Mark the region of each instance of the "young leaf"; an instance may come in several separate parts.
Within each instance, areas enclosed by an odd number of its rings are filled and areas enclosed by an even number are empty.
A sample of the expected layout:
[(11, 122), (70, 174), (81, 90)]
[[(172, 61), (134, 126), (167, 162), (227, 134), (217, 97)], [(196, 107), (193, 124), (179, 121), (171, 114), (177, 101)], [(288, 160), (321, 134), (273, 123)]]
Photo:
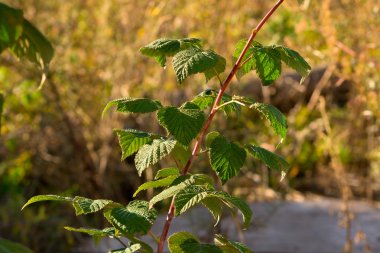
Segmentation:
[(177, 142), (177, 143), (172, 152), (171, 155), (175, 161), (177, 166), (182, 169), (182, 167), (183, 169), (191, 156), (191, 152), (188, 147), (185, 147)]
[(289, 48), (282, 46), (277, 46), (276, 49), (281, 55), (281, 60), (287, 64), (290, 67), (297, 71), (304, 78), (308, 76), (311, 70), (310, 66), (299, 53)]
[(208, 193), (207, 189), (201, 186), (195, 185), (191, 185), (178, 192), (175, 197), (175, 215), (179, 215), (183, 213), (200, 202), (207, 197)]
[(139, 186), (135, 193), (133, 194), (133, 198), (134, 197), (141, 191), (153, 188), (164, 187), (171, 185), (173, 182), (178, 176), (179, 175), (171, 175), (173, 176), (168, 176), (164, 178), (153, 181), (147, 182)]
[(5, 49), (9, 47), (15, 43), (21, 35), (23, 30), (23, 14), (22, 10), (12, 8), (0, 2), (0, 53)]
[(95, 200), (89, 199), (84, 197), (76, 196), (73, 200), (73, 206), (76, 212), (76, 215), (79, 215), (93, 213), (101, 210), (111, 204), (118, 205), (120, 205), (110, 200), (101, 199)]
[(37, 202), (44, 201), (66, 201), (70, 202), (74, 200), (72, 199), (74, 198), (61, 196), (55, 195), (38, 195), (29, 199), (25, 205), (24, 203), (24, 205), (21, 210), (22, 210), (29, 205)]
[(285, 139), (287, 133), (287, 129), (288, 127), (286, 117), (275, 107), (269, 104), (261, 103), (255, 103), (250, 106), (250, 107), (255, 109), (261, 113), (264, 117), (270, 121), (271, 125), (277, 135), (278, 134), (283, 139)]
[(122, 152), (122, 156), (121, 160), (125, 159), (129, 156), (138, 151), (142, 146), (146, 144), (151, 143), (152, 139), (150, 133), (143, 132), (132, 129), (120, 130), (122, 129), (117, 129), (115, 130), (114, 130), (117, 134), (119, 142)]
[(160, 193), (155, 196), (150, 200), (149, 205), (151, 207), (153, 207), (156, 203), (173, 196), (183, 189), (195, 183), (195, 179), (194, 176), (191, 176), (187, 175), (185, 176), (181, 176), (176, 179), (173, 183), (172, 186), (164, 190)]
[(164, 178), (170, 176), (179, 176), (180, 174), (179, 169), (174, 167), (169, 167), (171, 168), (164, 168), (159, 170), (156, 174), (154, 179), (156, 180), (159, 179)]
[(129, 234), (125, 235), (125, 237), (133, 244), (140, 244), (141, 246), (140, 252), (138, 253), (152, 253), (154, 252), (151, 246), (148, 244), (137, 238), (136, 237), (136, 236)]
[(162, 106), (160, 102), (156, 100), (152, 100), (147, 98), (123, 98), (119, 99), (116, 99), (109, 102), (107, 104), (104, 109), (102, 113), (102, 118), (106, 112), (113, 106), (117, 106), (117, 111), (119, 112), (132, 113), (148, 113), (153, 112), (161, 108), (162, 108)]
[(150, 229), (157, 217), (157, 211), (154, 209), (149, 209), (148, 202), (144, 201), (136, 200), (131, 202), (125, 207), (119, 207), (111, 209), (107, 209), (104, 213), (104, 215), (109, 222), (117, 229), (124, 233), (129, 234), (133, 234), (137, 233), (146, 234)]
[(139, 176), (141, 176), (142, 172), (148, 167), (157, 163), (166, 156), (169, 155), (175, 146), (176, 145), (176, 141), (171, 139), (156, 139), (150, 144), (146, 144), (140, 148), (135, 157), (135, 163)]
[(142, 245), (137, 243), (132, 245), (127, 248), (115, 250), (109, 251), (112, 253), (130, 253), (137, 252), (142, 249)]
[(210, 162), (213, 169), (217, 174), (223, 183), (224, 184), (231, 178), (238, 174), (239, 170), (243, 165), (246, 158), (246, 154), (245, 150), (236, 144), (228, 140), (224, 136), (218, 135), (220, 136), (215, 137), (210, 146), (209, 157), (210, 155)]
[(205, 71), (206, 82), (207, 82), (212, 78), (219, 75), (219, 74), (224, 72), (226, 67), (226, 60), (222, 57), (218, 55), (217, 56), (218, 60), (214, 67)]
[(223, 250), (223, 253), (255, 253), (243, 244), (239, 242), (231, 241), (223, 237), (222, 235), (216, 234), (214, 239), (215, 245), (216, 245)]
[(156, 61), (160, 64), (161, 68), (166, 66), (166, 57), (174, 55), (180, 51), (186, 49), (190, 47), (201, 47), (201, 40), (195, 38), (175, 39), (170, 39), (163, 38), (156, 40), (149, 44), (139, 49), (141, 53), (147, 56), (154, 57)]
[(167, 129), (167, 131), (175, 137), (177, 141), (186, 146), (197, 136), (201, 129), (203, 125), (205, 118), (203, 111), (200, 110), (198, 106), (190, 102), (188, 102), (178, 108), (174, 107), (164, 107), (158, 111), (157, 115), (160, 125)]
[(249, 206), (246, 202), (239, 198), (232, 196), (225, 192), (217, 191), (219, 192), (214, 191), (209, 193), (208, 196), (213, 197), (215, 197), (221, 200), (228, 206), (234, 206), (239, 209), (239, 210), (242, 214), (243, 218), (243, 227), (244, 229), (248, 228), (249, 225), (252, 218), (252, 212)]
[(286, 161), (284, 158), (261, 147), (250, 144), (249, 144), (245, 146), (245, 147), (249, 154), (251, 154), (254, 158), (258, 159), (264, 163), (270, 168), (276, 170), (281, 171), (285, 173), (287, 172), (290, 166)]
[(174, 234), (169, 237), (168, 242), (169, 249), (171, 253), (222, 253), (221, 249), (214, 245), (208, 244), (204, 244), (200, 243), (198, 238), (192, 234), (187, 232), (179, 232)]
[(217, 55), (214, 51), (210, 50), (205, 51), (199, 48), (194, 47), (182, 51), (176, 54), (173, 58), (173, 65), (177, 78), (177, 79), (180, 84), (189, 76), (198, 73), (204, 73), (209, 70), (215, 69), (216, 72), (221, 69), (220, 64), (221, 60), (221, 56)]
[[(205, 110), (207, 108), (212, 106), (217, 96), (217, 91), (210, 89), (208, 89), (197, 95), (192, 101), (192, 103), (198, 105), (201, 110)], [(241, 106), (235, 103), (230, 103), (220, 108), (227, 114), (227, 115), (232, 112), (239, 112), (241, 108)], [(231, 101), (232, 97), (226, 93), (222, 95), (221, 104), (223, 104)]]

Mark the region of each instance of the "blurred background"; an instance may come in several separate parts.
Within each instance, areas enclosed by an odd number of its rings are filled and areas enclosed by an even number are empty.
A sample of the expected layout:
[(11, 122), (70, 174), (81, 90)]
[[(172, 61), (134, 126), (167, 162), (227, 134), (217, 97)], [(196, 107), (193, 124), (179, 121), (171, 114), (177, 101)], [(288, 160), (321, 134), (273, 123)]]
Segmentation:
[[(141, 55), (138, 48), (160, 37), (195, 37), (203, 39), (205, 48), (212, 48), (227, 59), (227, 70), (232, 68), (232, 53), (237, 42), (247, 37), (274, 1), (262, 0), (190, 0), (96, 0), (74, 1), (2, 0), (6, 4), (23, 9), (24, 15), (48, 37), (55, 49), (55, 55), (50, 65), (50, 76), (42, 90), (37, 90), (41, 74), (30, 62), (16, 60), (10, 53), (5, 52), (0, 57), (0, 90), (6, 95), (0, 140), (0, 236), (23, 243), (36, 252), (67, 252), (81, 244), (82, 236), (64, 231), (63, 226), (103, 226), (105, 222), (101, 216), (77, 217), (69, 206), (53, 203), (36, 205), (21, 212), (20, 208), (31, 196), (39, 194), (62, 194), (111, 199), (124, 203), (132, 199), (133, 192), (145, 179), (152, 179), (152, 169), (139, 179), (132, 158), (120, 163), (121, 154), (113, 128), (136, 128), (156, 132), (164, 131), (157, 124), (153, 124), (154, 115), (139, 117), (110, 113), (101, 119), (101, 113), (108, 100), (123, 97), (149, 97), (159, 100), (166, 105), (178, 105), (207, 88), (217, 89), (219, 85), (214, 79), (206, 85), (203, 76), (190, 77), (181, 87), (177, 84), (172, 67), (162, 70), (154, 61)], [(285, 67), (282, 76), (273, 86), (263, 88), (253, 73), (232, 84), (227, 92), (231, 94), (242, 94), (274, 105), (287, 115), (289, 128), (288, 138), (276, 149), (292, 166), (285, 180), (280, 183), (280, 175), (251, 160), (247, 161), (239, 176), (227, 184), (228, 190), (253, 202), (268, 201), (301, 201), (314, 195), (342, 199), (344, 213), (352, 199), (375, 203), (380, 200), (380, 3), (376, 0), (344, 0), (302, 1), (288, 0), (283, 4), (256, 38), (263, 44), (282, 44), (298, 51), (312, 65), (312, 73), (303, 85), (299, 84), (299, 76)], [(257, 115), (243, 110), (240, 115), (231, 114), (227, 120), (221, 113), (212, 124), (230, 138), (243, 143), (254, 141), (269, 149), (275, 150), (280, 141)], [(206, 157), (193, 168), (208, 172)]]

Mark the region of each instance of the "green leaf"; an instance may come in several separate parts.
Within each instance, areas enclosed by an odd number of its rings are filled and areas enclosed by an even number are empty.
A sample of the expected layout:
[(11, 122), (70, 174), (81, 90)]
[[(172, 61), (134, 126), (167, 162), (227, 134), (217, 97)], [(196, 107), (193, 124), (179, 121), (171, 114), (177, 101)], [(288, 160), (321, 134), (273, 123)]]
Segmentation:
[(215, 225), (214, 225), (215, 227), (218, 223), (222, 214), (222, 206), (221, 202), (218, 198), (214, 197), (208, 197), (204, 199), (201, 202), (210, 212), (212, 215), (215, 221)]
[(282, 139), (285, 139), (287, 133), (287, 129), (288, 127), (286, 118), (277, 108), (272, 105), (263, 103), (255, 103), (250, 106), (250, 107), (255, 109), (262, 114), (265, 118), (269, 120), (273, 129), (277, 135), (281, 136)]
[(222, 57), (218, 55), (217, 56), (218, 60), (214, 67), (205, 71), (206, 82), (207, 82), (212, 78), (219, 75), (219, 74), (224, 72), (226, 67), (226, 60)]
[(220, 135), (220, 133), (216, 131), (211, 131), (213, 132), (209, 132), (206, 137), (205, 143), (207, 148), (209, 148), (214, 140), (216, 140), (214, 139)]
[(21, 244), (14, 242), (1, 238), (0, 239), (0, 253), (33, 253), (31, 250)]
[(152, 100), (147, 98), (123, 98), (114, 100), (108, 102), (104, 109), (102, 113), (102, 118), (106, 112), (113, 106), (117, 106), (117, 111), (119, 112), (132, 113), (148, 113), (153, 112), (161, 108), (162, 108), (162, 106), (160, 102), (156, 100)]
[(103, 229), (102, 230), (91, 228), (75, 228), (66, 226), (65, 229), (69, 231), (82, 233), (87, 234), (94, 237), (102, 237), (115, 236), (115, 228), (112, 227)]
[(173, 182), (178, 176), (179, 175), (171, 175), (173, 176), (168, 176), (162, 179), (160, 179), (153, 181), (147, 182), (139, 186), (135, 193), (134, 192), (133, 197), (134, 197), (141, 191), (153, 188), (164, 187), (171, 185)]
[(243, 200), (239, 198), (232, 196), (225, 192), (217, 191), (219, 192), (211, 192), (207, 195), (210, 197), (214, 197), (217, 198), (221, 200), (228, 206), (234, 206), (239, 209), (239, 210), (242, 214), (243, 218), (243, 227), (244, 229), (248, 228), (249, 225), (252, 218), (252, 212), (248, 204)]
[(134, 244), (127, 248), (115, 250), (112, 250), (111, 253), (130, 253), (137, 252), (137, 251), (142, 249), (142, 245), (137, 243), (138, 244)]
[(140, 148), (135, 157), (135, 163), (139, 176), (141, 176), (142, 172), (148, 167), (157, 163), (166, 156), (169, 155), (175, 146), (176, 145), (176, 141), (171, 139), (156, 139), (150, 144), (146, 144)]
[(222, 253), (221, 249), (214, 245), (208, 244), (203, 244), (199, 242), (199, 239), (192, 234), (187, 232), (179, 232), (174, 234), (169, 237), (168, 242), (169, 249), (171, 253)]
[(160, 124), (171, 134), (175, 137), (177, 141), (186, 146), (196, 137), (202, 128), (205, 118), (203, 111), (200, 110), (198, 106), (190, 102), (188, 102), (178, 108), (174, 107), (165, 107), (159, 110), (157, 115)]
[(253, 58), (255, 62), (255, 68), (256, 72), (264, 85), (271, 85), (274, 81), (278, 79), (281, 73), (281, 55), (275, 48), (271, 47), (261, 47), (259, 48), (255, 48), (255, 51), (253, 55)]
[(264, 163), (270, 168), (276, 170), (284, 172), (286, 174), (290, 166), (284, 158), (261, 147), (250, 144), (249, 144), (245, 146), (246, 150), (255, 158), (258, 159)]
[(135, 244), (140, 244), (141, 246), (140, 253), (153, 253), (153, 251), (152, 247), (148, 244), (139, 239), (132, 235), (128, 234), (124, 236), (132, 243)]
[(12, 46), (11, 50), (20, 58), (26, 57), (30, 61), (38, 65), (43, 69), (46, 69), (52, 58), (54, 54), (54, 50), (51, 44), (45, 36), (34, 26), (28, 21), (25, 18), (23, 21), (23, 31), (16, 43)]
[(18, 40), (22, 33), (23, 29), (23, 14), (22, 10), (12, 8), (0, 2), (0, 53), (5, 49), (11, 46)]
[(231, 241), (223, 237), (222, 235), (217, 234), (215, 235), (215, 239), (214, 241), (217, 246), (223, 250), (223, 253), (255, 253), (243, 244), (239, 242)]
[[(252, 46), (247, 49), (247, 50), (245, 55), (243, 56), (242, 63), (244, 63), (238, 70), (236, 74), (236, 76), (239, 80), (245, 75), (251, 71), (255, 69), (255, 61), (253, 58), (254, 50)], [(234, 59), (237, 60), (244, 48), (247, 42), (247, 40), (240, 40), (235, 47), (235, 49), (233, 55)]]
[(156, 180), (162, 178), (164, 178), (170, 176), (179, 176), (180, 174), (179, 169), (174, 167), (169, 167), (171, 168), (164, 168), (159, 170), (156, 174), (154, 179)]
[(207, 197), (208, 193), (207, 189), (201, 186), (196, 185), (192, 185), (183, 189), (176, 194), (174, 203), (175, 205), (175, 215), (179, 215), (183, 213), (200, 202)]
[[(221, 69), (221, 56), (217, 55), (214, 51), (210, 50), (205, 51), (199, 48), (194, 47), (182, 51), (176, 54), (173, 58), (173, 65), (177, 78), (178, 82), (181, 83), (189, 76), (198, 73), (204, 73), (210, 70), (214, 69), (217, 71)], [(205, 77), (210, 77), (209, 72)]]
[(209, 157), (210, 155), (210, 162), (213, 169), (217, 174), (223, 183), (224, 184), (231, 178), (238, 174), (239, 170), (243, 165), (246, 158), (246, 154), (245, 150), (236, 144), (228, 140), (224, 136), (218, 135), (220, 136), (215, 137), (210, 146)]
[(105, 210), (104, 214), (107, 220), (117, 229), (124, 233), (128, 234), (132, 234), (137, 233), (146, 234), (150, 229), (157, 217), (157, 211), (154, 209), (149, 209), (148, 205), (149, 203), (145, 201), (136, 200), (131, 202), (125, 207), (119, 207), (111, 209)]
[(95, 200), (89, 199), (84, 197), (76, 196), (73, 200), (73, 206), (76, 212), (76, 215), (79, 215), (93, 213), (99, 211), (103, 209), (107, 206), (111, 204), (115, 205), (119, 205), (110, 200), (101, 199)]
[(181, 176), (176, 179), (173, 183), (172, 186), (164, 190), (160, 193), (155, 196), (150, 200), (149, 205), (151, 207), (153, 207), (156, 203), (173, 196), (183, 189), (195, 183), (195, 179), (194, 176), (191, 176), (187, 175), (185, 176)]
[(140, 48), (140, 52), (144, 55), (155, 58), (155, 60), (159, 63), (161, 67), (166, 67), (166, 57), (174, 55), (180, 51), (186, 49), (190, 47), (201, 47), (201, 40), (195, 38), (173, 39), (162, 38), (154, 41), (144, 47)]
[(24, 204), (23, 208), (22, 206), (22, 210), (29, 205), (37, 202), (46, 201), (66, 201), (70, 202), (74, 200), (72, 199), (74, 198), (61, 196), (55, 195), (38, 195), (29, 199), (26, 204)]
[(152, 134), (135, 130), (133, 129), (127, 129), (125, 130), (117, 129), (115, 130), (114, 130), (117, 134), (119, 142), (122, 152), (122, 156), (121, 160), (125, 159), (129, 156), (138, 151), (142, 146), (146, 144), (151, 143), (152, 139)]
[(171, 155), (175, 161), (177, 166), (182, 169), (186, 166), (187, 163), (191, 156), (191, 152), (188, 147), (185, 147), (181, 144), (177, 142), (177, 143), (172, 152)]
[(282, 46), (277, 46), (276, 49), (281, 55), (281, 60), (286, 63), (289, 67), (293, 68), (296, 71), (304, 78), (308, 76), (311, 70), (310, 66), (299, 53), (289, 48)]

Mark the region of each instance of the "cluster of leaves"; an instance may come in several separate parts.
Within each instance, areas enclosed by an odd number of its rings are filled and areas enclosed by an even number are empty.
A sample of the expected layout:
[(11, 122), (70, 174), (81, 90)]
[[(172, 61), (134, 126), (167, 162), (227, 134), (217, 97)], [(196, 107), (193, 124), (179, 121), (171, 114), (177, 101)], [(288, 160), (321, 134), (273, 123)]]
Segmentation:
[[(70, 198), (51, 195), (36, 196), (29, 200), (25, 206), (35, 202), (47, 200), (57, 200), (71, 202), (78, 215), (91, 213), (102, 210), (105, 217), (113, 227), (101, 230), (82, 228), (66, 228), (72, 231), (86, 233), (98, 239), (107, 236), (117, 237), (124, 236), (130, 240), (131, 246), (113, 252), (152, 252), (151, 247), (136, 238), (148, 232), (157, 216), (154, 206), (158, 202), (174, 197), (175, 216), (180, 215), (198, 204), (208, 208), (217, 223), (221, 215), (223, 205), (232, 210), (237, 209), (242, 213), (243, 228), (248, 228), (252, 217), (251, 209), (244, 200), (230, 195), (226, 192), (214, 190), (215, 183), (207, 174), (191, 174), (183, 169), (191, 156), (190, 145), (203, 129), (206, 119), (204, 111), (214, 105), (218, 93), (213, 90), (206, 90), (180, 106), (165, 106), (161, 102), (147, 98), (124, 98), (110, 101), (105, 108), (103, 114), (114, 105), (118, 112), (133, 114), (156, 113), (158, 123), (167, 131), (167, 136), (131, 129), (115, 129), (122, 152), (122, 160), (136, 153), (134, 160), (137, 171), (140, 176), (149, 167), (157, 164), (165, 157), (172, 157), (174, 167), (159, 169), (153, 181), (145, 182), (135, 191), (134, 198), (141, 191), (154, 188), (163, 189), (149, 201), (135, 200), (129, 203), (126, 207), (110, 200), (93, 200), (81, 197)], [(162, 67), (166, 66), (168, 57), (172, 57), (172, 65), (180, 84), (191, 75), (201, 73), (205, 75), (207, 81), (214, 77), (218, 77), (225, 70), (226, 60), (211, 50), (203, 50), (200, 39), (187, 38), (183, 39), (159, 39), (140, 49), (141, 53), (155, 59)], [(242, 146), (217, 132), (209, 132), (205, 138), (204, 149), (208, 153), (210, 165), (223, 184), (238, 174), (245, 162), (248, 155), (263, 162), (270, 168), (286, 173), (289, 165), (283, 158), (259, 146), (249, 143)], [(310, 67), (297, 52), (282, 46), (265, 47), (255, 41), (248, 51), (238, 73), (240, 77), (255, 69), (265, 86), (269, 84), (280, 76), (281, 60), (304, 76), (310, 71)], [(256, 111), (269, 121), (275, 133), (283, 139), (286, 135), (287, 125), (285, 116), (272, 105), (257, 102), (247, 97), (223, 94), (220, 105), (213, 106), (227, 115), (238, 112), (243, 108)], [(173, 234), (169, 239), (170, 252), (253, 252), (240, 243), (227, 240), (221, 235), (216, 236), (214, 245), (201, 243), (193, 234), (182, 232)], [(242, 52), (243, 44), (239, 41), (234, 56)]]

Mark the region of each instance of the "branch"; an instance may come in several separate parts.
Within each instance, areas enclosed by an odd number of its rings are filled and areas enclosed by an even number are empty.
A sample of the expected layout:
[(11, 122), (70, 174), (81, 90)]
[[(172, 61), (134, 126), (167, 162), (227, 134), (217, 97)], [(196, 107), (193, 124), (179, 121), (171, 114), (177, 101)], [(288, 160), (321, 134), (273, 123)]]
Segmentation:
[[(260, 21), (256, 28), (252, 30), (251, 34), (244, 48), (231, 71), (228, 76), (223, 83), (219, 92), (209, 115), (200, 133), (193, 149), (192, 154), (187, 163), (183, 169), (181, 174), (185, 176), (188, 172), (195, 158), (196, 158), (205, 135), (218, 109), (219, 104), (225, 91), (239, 68), (243, 58), (256, 35), (267, 21), (270, 17), (283, 2), (285, 0), (278, 0), (277, 2)], [(175, 211), (174, 202), (174, 198), (173, 196), (167, 217), (161, 236), (160, 241), (157, 248), (157, 253), (163, 253), (164, 246), (171, 223), (174, 217), (174, 209)]]

